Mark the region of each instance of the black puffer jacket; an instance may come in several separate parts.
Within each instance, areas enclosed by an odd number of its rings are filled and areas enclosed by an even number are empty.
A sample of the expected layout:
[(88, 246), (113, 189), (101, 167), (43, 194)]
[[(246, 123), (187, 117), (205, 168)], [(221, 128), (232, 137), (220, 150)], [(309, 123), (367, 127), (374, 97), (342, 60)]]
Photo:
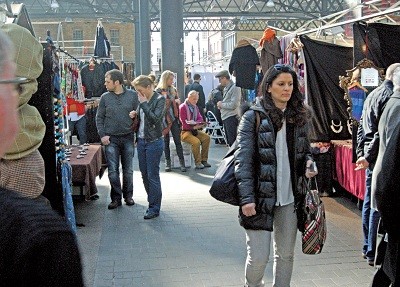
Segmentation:
[(165, 97), (161, 95), (156, 92), (155, 91), (153, 95), (150, 100), (151, 101), (140, 103), (140, 104), (137, 110), (137, 114), (139, 118), (139, 126), (141, 121), (140, 114), (140, 109), (143, 109), (144, 115), (145, 113), (144, 132), (145, 140), (149, 142), (156, 140), (162, 136), (162, 121), (164, 117), (165, 113), (166, 103)]
[[(239, 222), (245, 229), (264, 230), (272, 231), (273, 227), (273, 214), (277, 196), (276, 170), (277, 164), (275, 145), (276, 135), (271, 121), (264, 109), (259, 106), (254, 106), (242, 116), (238, 129), (237, 142), (238, 140), (238, 148), (235, 153), (235, 175), (238, 182), (240, 202), (240, 206), (250, 203), (256, 203), (256, 215), (249, 217), (244, 216), (239, 207)], [(295, 202), (298, 218), (298, 227), (302, 231), (303, 221), (303, 212), (299, 206), (304, 198), (298, 187), (299, 184), (299, 177), (304, 176), (306, 168), (306, 160), (311, 159), (310, 146), (307, 134), (307, 125), (302, 127), (298, 127), (292, 124), (287, 124), (287, 142), (291, 172), (291, 178)], [(254, 110), (259, 111), (261, 120), (258, 132), (256, 130), (256, 116)]]

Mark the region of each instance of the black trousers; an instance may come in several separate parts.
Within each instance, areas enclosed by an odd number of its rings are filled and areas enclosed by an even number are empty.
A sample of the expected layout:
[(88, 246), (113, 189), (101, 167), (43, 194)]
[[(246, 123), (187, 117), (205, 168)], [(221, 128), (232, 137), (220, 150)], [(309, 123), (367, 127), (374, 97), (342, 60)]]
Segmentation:
[[(181, 135), (181, 129), (180, 124), (178, 119), (175, 119), (172, 124), (170, 129), (175, 145), (178, 157), (179, 157), (180, 161), (184, 162), (183, 147), (182, 148), (180, 133)], [(170, 135), (168, 132), (168, 134), (164, 136), (164, 148), (165, 160), (169, 163), (171, 162), (170, 145)]]
[(388, 240), (385, 254), (382, 265), (377, 270), (374, 275), (372, 282), (370, 286), (373, 287), (389, 287), (387, 286), (396, 287), (400, 287), (400, 260), (399, 256), (400, 246), (400, 240), (392, 240), (389, 233), (389, 240)]
[(237, 130), (239, 122), (239, 120), (237, 116), (231, 116), (224, 120), (223, 121), (223, 125), (226, 136), (228, 146), (232, 146), (236, 139), (237, 135)]

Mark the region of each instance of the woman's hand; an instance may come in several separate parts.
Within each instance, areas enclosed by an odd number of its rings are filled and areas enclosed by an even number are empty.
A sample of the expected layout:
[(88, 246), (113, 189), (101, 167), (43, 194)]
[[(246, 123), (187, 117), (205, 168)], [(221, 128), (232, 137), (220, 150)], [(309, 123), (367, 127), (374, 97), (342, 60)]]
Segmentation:
[(146, 96), (141, 93), (138, 92), (137, 95), (138, 93), (138, 99), (140, 103), (147, 102), (148, 100)]
[[(311, 160), (308, 160), (306, 164), (306, 168), (305, 175), (307, 178), (311, 178), (317, 175), (318, 173), (317, 169), (315, 165), (315, 162)], [(312, 170), (311, 167), (313, 164), (314, 168)]]
[(137, 113), (135, 110), (131, 111), (129, 114), (130, 118), (132, 118), (132, 119), (136, 117)]
[(242, 211), (243, 214), (248, 217), (251, 216), (256, 215), (256, 208), (255, 210), (256, 204), (254, 203), (250, 203), (246, 204), (241, 207)]

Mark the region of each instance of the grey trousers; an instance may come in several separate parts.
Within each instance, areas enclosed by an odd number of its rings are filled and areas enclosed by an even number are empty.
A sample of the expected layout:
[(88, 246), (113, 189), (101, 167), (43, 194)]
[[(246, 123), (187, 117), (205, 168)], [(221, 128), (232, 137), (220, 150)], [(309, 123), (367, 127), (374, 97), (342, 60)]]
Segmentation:
[(269, 260), (271, 241), (271, 236), (273, 241), (274, 260), (273, 263), (273, 287), (289, 287), (293, 270), (294, 250), (297, 232), (297, 219), (293, 203), (283, 206), (276, 206), (274, 214), (273, 228), (274, 232), (270, 232), (261, 230), (246, 230), (247, 256), (245, 270), (245, 282), (247, 287), (265, 287), (263, 279), (266, 266)]

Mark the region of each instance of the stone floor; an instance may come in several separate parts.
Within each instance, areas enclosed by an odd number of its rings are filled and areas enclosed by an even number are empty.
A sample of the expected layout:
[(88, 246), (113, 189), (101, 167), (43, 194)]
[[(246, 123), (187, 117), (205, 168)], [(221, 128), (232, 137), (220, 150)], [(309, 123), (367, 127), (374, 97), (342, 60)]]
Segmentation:
[[(109, 186), (107, 174), (101, 179), (97, 179), (100, 199), (93, 201), (75, 201), (75, 207), (77, 222), (85, 226), (78, 228), (78, 237), (83, 261), (86, 286), (143, 286), (147, 287), (216, 286), (244, 286), (244, 265), (246, 253), (244, 231), (239, 225), (237, 219), (237, 207), (221, 203), (211, 198), (208, 192), (209, 186), (219, 161), (228, 149), (224, 146), (212, 144), (209, 161), (213, 167), (199, 171), (192, 169), (185, 173), (175, 170), (169, 173), (165, 173), (162, 166), (161, 179), (163, 191), (163, 201), (160, 217), (152, 220), (144, 220), (143, 215), (147, 206), (146, 196), (137, 164), (137, 158), (134, 159), (134, 198), (136, 205), (129, 207), (125, 205), (115, 210), (108, 210), (109, 196)], [(323, 197), (326, 209), (328, 230), (328, 237), (322, 253), (318, 255), (305, 255), (301, 253), (300, 244), (296, 245), (296, 254), (291, 287), (310, 286), (328, 287), (333, 286), (368, 286), (374, 271), (361, 256), (361, 221), (360, 212), (355, 203), (345, 196)], [(265, 275), (266, 286), (272, 286), (272, 264), (268, 263)]]

